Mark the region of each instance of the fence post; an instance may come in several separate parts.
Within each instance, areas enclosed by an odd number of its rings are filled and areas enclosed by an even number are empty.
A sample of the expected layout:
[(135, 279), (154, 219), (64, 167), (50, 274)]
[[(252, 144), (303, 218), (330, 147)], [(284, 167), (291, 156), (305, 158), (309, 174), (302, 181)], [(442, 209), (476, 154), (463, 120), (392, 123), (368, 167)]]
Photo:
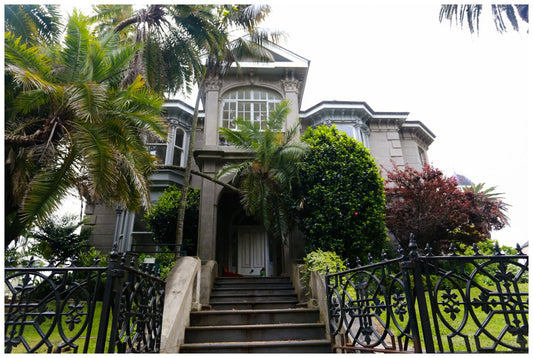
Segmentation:
[(411, 284), (409, 274), (409, 270), (413, 271), (413, 266), (414, 262), (409, 260), (406, 258), (407, 261), (400, 263), (400, 267), (402, 272), (404, 289), (406, 295), (406, 299), (407, 307), (409, 318), (409, 323), (412, 333), (413, 341), (413, 345), (415, 353), (422, 353), (421, 343), (420, 338), (417, 321), (416, 311), (414, 306), (414, 301), (411, 294)]
[(104, 353), (107, 335), (107, 331), (109, 322), (111, 307), (113, 303), (114, 293), (114, 279), (117, 274), (117, 270), (116, 268), (118, 260), (118, 256), (117, 248), (115, 243), (109, 256), (109, 263), (105, 285), (99, 326), (96, 345), (95, 349), (95, 353)]
[[(422, 263), (418, 259), (417, 244), (412, 233), (411, 233), (409, 247), (409, 258), (412, 265), (415, 297), (418, 302), (418, 311), (420, 315), (419, 319), (421, 324), (424, 339), (425, 353), (435, 353), (432, 330), (431, 329), (430, 318), (427, 306), (424, 288), (422, 278), (421, 267)], [(412, 301), (414, 308), (415, 301)]]

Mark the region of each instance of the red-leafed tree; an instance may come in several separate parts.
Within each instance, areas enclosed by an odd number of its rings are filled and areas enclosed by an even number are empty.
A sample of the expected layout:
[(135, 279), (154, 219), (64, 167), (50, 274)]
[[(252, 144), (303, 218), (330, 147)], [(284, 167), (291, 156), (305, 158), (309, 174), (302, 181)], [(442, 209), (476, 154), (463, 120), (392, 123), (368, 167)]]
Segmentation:
[(426, 164), (420, 172), (408, 166), (401, 170), (395, 165), (392, 171), (387, 171), (387, 178), (385, 191), (387, 203), (386, 210), (386, 223), (389, 230), (402, 246), (407, 246), (410, 233), (414, 234), (419, 247), (423, 248), (429, 243), (432, 248), (438, 250), (445, 248), (452, 242), (469, 244), (490, 238), (490, 231), (500, 229), (508, 223), (504, 213), (507, 205), (500, 200), (470, 189), (461, 190), (455, 178), (448, 178), (441, 171)]

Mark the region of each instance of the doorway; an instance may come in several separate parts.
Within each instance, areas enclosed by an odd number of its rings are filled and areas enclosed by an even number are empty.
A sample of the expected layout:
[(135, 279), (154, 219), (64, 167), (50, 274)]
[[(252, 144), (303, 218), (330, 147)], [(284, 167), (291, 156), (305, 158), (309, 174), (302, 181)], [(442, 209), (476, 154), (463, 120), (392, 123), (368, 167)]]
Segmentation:
[(238, 231), (238, 273), (242, 275), (251, 276), (260, 276), (263, 269), (264, 271), (264, 276), (270, 276), (269, 260), (267, 235), (263, 228), (259, 226), (247, 227), (249, 226), (239, 226)]

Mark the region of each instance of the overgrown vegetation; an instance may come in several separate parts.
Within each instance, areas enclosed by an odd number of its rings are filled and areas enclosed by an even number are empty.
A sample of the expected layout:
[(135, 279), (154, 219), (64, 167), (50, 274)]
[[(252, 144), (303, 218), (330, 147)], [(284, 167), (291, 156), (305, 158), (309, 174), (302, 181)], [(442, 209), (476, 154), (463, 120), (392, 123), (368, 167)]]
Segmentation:
[(255, 218), (264, 225), (265, 230), (277, 240), (285, 241), (292, 224), (290, 207), (286, 199), (292, 189), (293, 181), (297, 178), (300, 162), (306, 151), (306, 145), (295, 139), (300, 127), (289, 128), (283, 132), (283, 127), (290, 109), (288, 101), (284, 100), (277, 105), (266, 121), (262, 130), (259, 121), (236, 120), (235, 123), (238, 129), (221, 128), (220, 133), (230, 144), (250, 153), (251, 159), (235, 164), (231, 163), (224, 166), (217, 174), (217, 179), (226, 176), (232, 177), (233, 182), (240, 190), (241, 203), (247, 214)]
[(54, 259), (57, 264), (64, 264), (68, 262), (76, 262), (80, 257), (88, 248), (88, 241), (91, 230), (86, 226), (82, 228), (83, 222), (79, 221), (77, 216), (68, 214), (62, 217), (54, 216), (49, 220), (39, 225), (28, 235), (36, 241), (31, 251), (47, 260)]
[(375, 162), (367, 148), (363, 144), (332, 127), (321, 126), (317, 128), (309, 128), (301, 139), (309, 145), (299, 173), (300, 183), (294, 185), (293, 206), (298, 222), (298, 226), (306, 238), (306, 252), (311, 252), (318, 249), (335, 252), (353, 262), (358, 256), (365, 262), (369, 252), (378, 257), (386, 243), (385, 212), (385, 200), (383, 182)]
[(320, 249), (318, 249), (309, 253), (308, 253), (304, 259), (304, 266), (301, 272), (302, 276), (301, 275), (302, 282), (305, 288), (309, 290), (310, 284), (310, 278), (312, 272), (316, 272), (324, 276), (328, 271), (331, 272), (342, 271), (346, 269), (346, 266), (344, 262), (341, 257), (334, 252), (328, 251), (323, 251)]
[[(154, 234), (154, 239), (155, 243), (171, 244), (175, 243), (177, 221), (180, 198), (181, 198), (181, 189), (174, 185), (166, 189), (155, 204), (146, 212), (144, 218), (148, 227)], [(185, 216), (184, 237), (182, 244), (181, 250), (186, 251), (189, 256), (196, 256), (197, 248), (199, 208), (200, 189), (189, 188), (189, 192), (187, 196), (187, 203)]]

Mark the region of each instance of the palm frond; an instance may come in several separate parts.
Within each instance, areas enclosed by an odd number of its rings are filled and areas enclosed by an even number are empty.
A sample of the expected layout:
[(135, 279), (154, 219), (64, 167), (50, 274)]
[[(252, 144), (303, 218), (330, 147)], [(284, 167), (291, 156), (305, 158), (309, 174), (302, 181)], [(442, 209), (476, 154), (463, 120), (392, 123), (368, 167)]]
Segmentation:
[(72, 85), (68, 86), (66, 91), (68, 104), (69, 108), (72, 109), (74, 116), (84, 121), (91, 123), (96, 123), (102, 117), (104, 109), (107, 103), (107, 87), (91, 82), (81, 82), (79, 83), (73, 83)]
[(61, 200), (66, 194), (68, 189), (73, 183), (75, 176), (74, 164), (77, 158), (77, 152), (71, 148), (61, 160), (60, 162), (51, 167), (46, 167), (40, 170), (33, 178), (29, 184), (26, 193), (27, 193), (22, 203), (20, 211), (20, 216), (22, 221), (28, 224), (38, 222), (48, 217), (51, 213), (57, 209)]
[(66, 29), (66, 35), (64, 41), (64, 47), (61, 53), (62, 59), (62, 63), (68, 64), (68, 67), (64, 68), (63, 79), (69, 82), (73, 82), (79, 80), (85, 80), (88, 52), (90, 48), (90, 42), (94, 37), (90, 34), (89, 27), (89, 18), (78, 13), (76, 11), (69, 17)]
[(5, 15), (5, 24), (6, 30), (15, 33), (17, 37), (21, 36), (24, 42), (55, 42), (59, 36), (60, 28), (60, 12), (59, 5), (4, 5)]

